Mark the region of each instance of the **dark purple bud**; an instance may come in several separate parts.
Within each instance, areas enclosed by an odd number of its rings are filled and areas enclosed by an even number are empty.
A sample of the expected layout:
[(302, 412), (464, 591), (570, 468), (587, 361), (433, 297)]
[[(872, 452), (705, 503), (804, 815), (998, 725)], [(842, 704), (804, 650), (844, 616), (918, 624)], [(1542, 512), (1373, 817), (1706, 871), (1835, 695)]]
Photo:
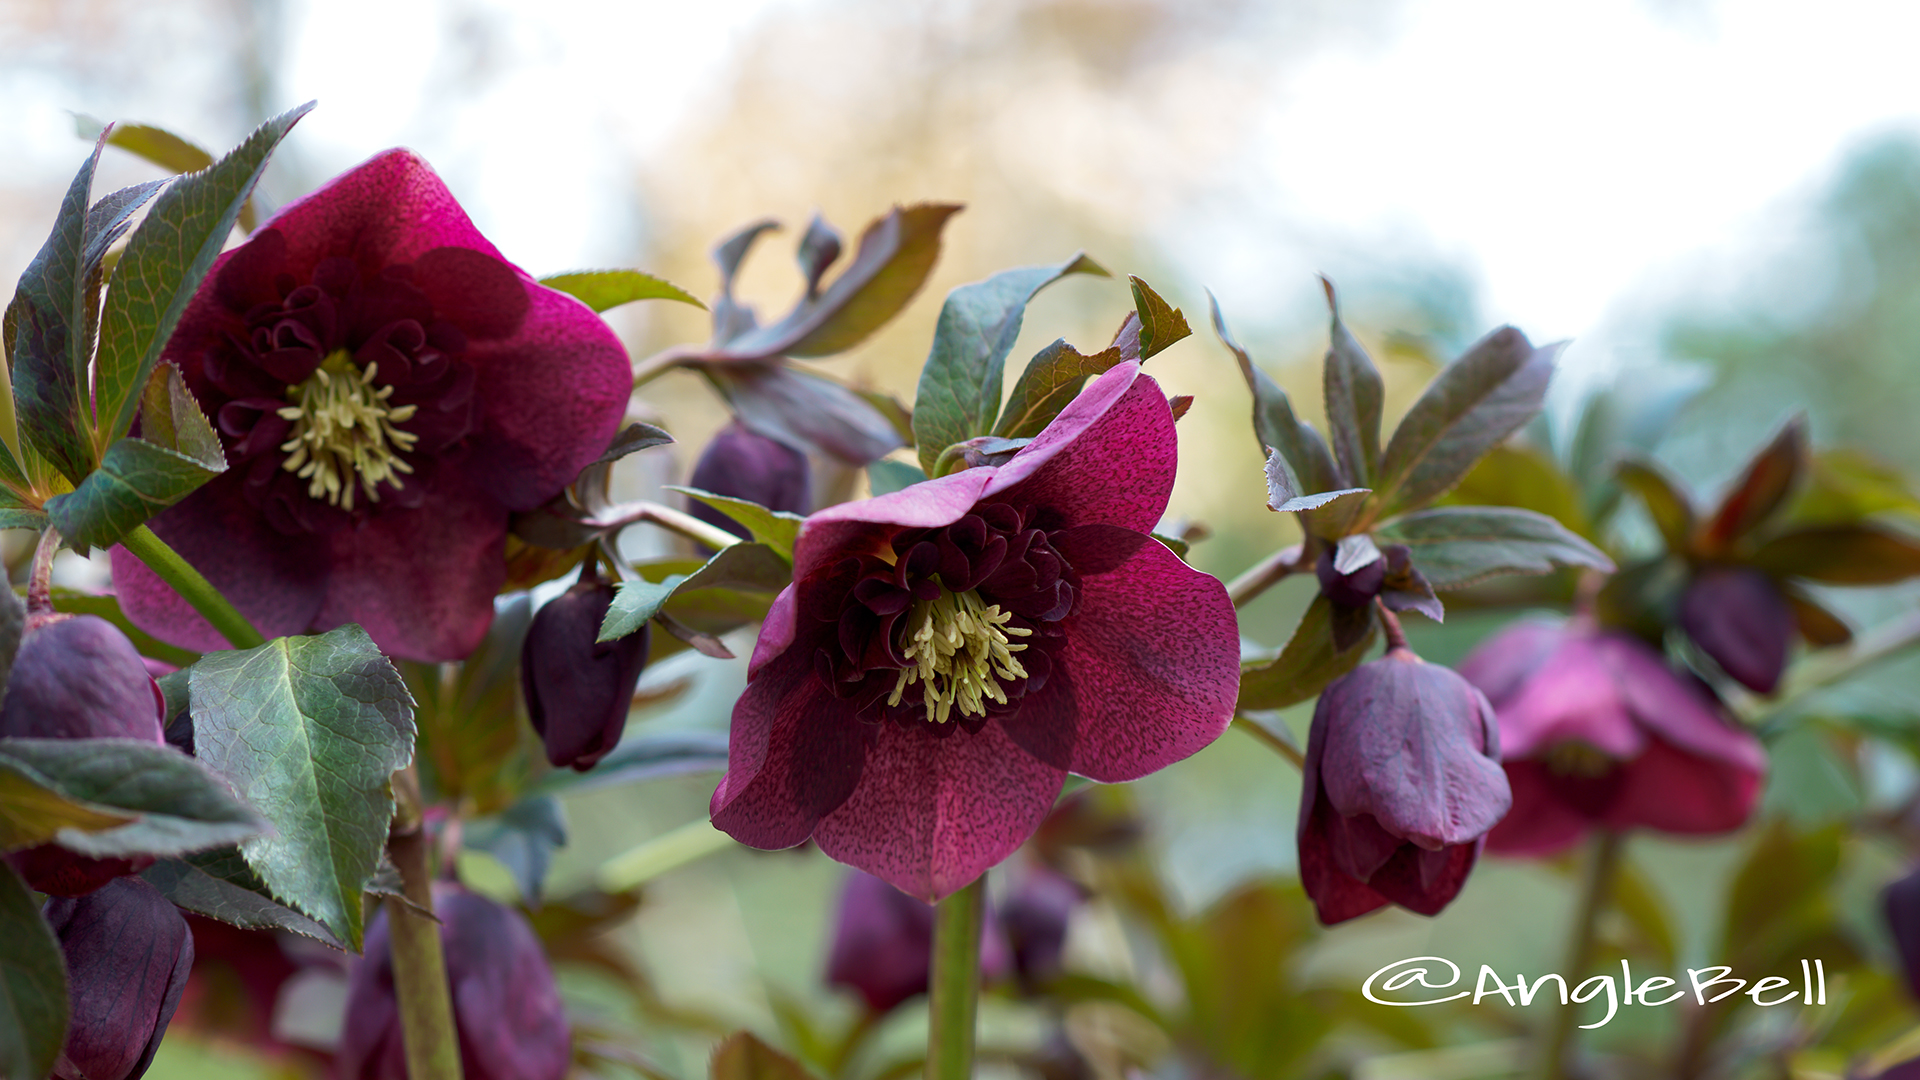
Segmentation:
[[(934, 918), (932, 906), (869, 874), (853, 871), (842, 893), (826, 977), (827, 983), (855, 990), (875, 1013), (885, 1013), (928, 989)], [(981, 945), (982, 981), (990, 981), (1004, 976), (1008, 969), (1008, 949), (994, 918), (988, 917)]]
[(1369, 604), (1380, 591), (1387, 575), (1388, 563), (1385, 558), (1377, 557), (1349, 573), (1342, 573), (1336, 568), (1337, 554), (1332, 548), (1323, 549), (1316, 563), (1316, 571), (1322, 592), (1332, 603), (1345, 607), (1362, 607)]
[(179, 911), (149, 884), (137, 878), (119, 878), (83, 898), (50, 900), (43, 911), (59, 940), (68, 970), (71, 1020), (62, 1058), (53, 1075), (58, 1080), (130, 1080), (145, 1074), (179, 1002), (194, 960), (193, 938)]
[[(470, 1080), (563, 1080), (571, 1063), (571, 1034), (548, 961), (532, 928), (517, 911), (449, 883), (436, 883), (434, 893), (464, 1074)], [(345, 1023), (334, 1063), (337, 1080), (406, 1080), (407, 1074), (392, 968), (388, 917), (384, 906), (368, 927), (363, 955), (350, 974)]]
[(615, 595), (615, 587), (606, 583), (582, 581), (542, 607), (534, 616), (524, 641), (521, 660), (521, 684), (532, 724), (543, 740), (549, 762), (586, 772), (619, 743), (625, 726), (635, 688), (647, 660), (650, 637), (649, 627), (609, 643), (596, 642), (600, 626)]
[[(56, 617), (29, 629), (17, 653), (0, 710), (0, 737), (63, 738), (118, 737), (160, 742), (165, 701), (144, 662), (125, 635), (109, 622), (94, 616)], [(35, 890), (54, 896), (73, 897), (88, 894), (118, 876), (137, 873), (154, 863), (151, 857), (100, 859), (75, 854), (51, 843), (6, 854), (5, 859)]]
[(1029, 867), (1015, 884), (1000, 910), (999, 921), (1011, 949), (1014, 967), (1023, 985), (1030, 989), (1043, 985), (1061, 971), (1061, 961), (1070, 917), (1084, 899), (1081, 888), (1070, 879), (1046, 866), (1037, 864)]
[(1298, 829), (1300, 876), (1322, 922), (1330, 926), (1393, 902), (1423, 915), (1437, 914), (1455, 897), (1475, 862), (1484, 836), (1508, 811), (1512, 796), (1499, 760), (1499, 736), (1494, 711), (1484, 695), (1451, 669), (1427, 663), (1401, 647), (1335, 681), (1321, 694), (1310, 728)]
[(1897, 950), (1901, 969), (1910, 990), (1916, 999), (1920, 999), (1920, 867), (1887, 886), (1882, 893), (1882, 909)]
[[(778, 441), (753, 432), (736, 420), (714, 437), (700, 457), (688, 481), (689, 486), (712, 493), (751, 501), (777, 511), (805, 514), (811, 509), (810, 480), (807, 459), (802, 453)], [(695, 500), (689, 508), (693, 516), (745, 539), (750, 535), (747, 529), (719, 511)]]
[(1796, 623), (1791, 607), (1777, 585), (1765, 574), (1749, 567), (1709, 566), (1695, 574), (1682, 597), (1679, 622), (1690, 638), (1732, 678), (1757, 693), (1771, 693), (1779, 683)]

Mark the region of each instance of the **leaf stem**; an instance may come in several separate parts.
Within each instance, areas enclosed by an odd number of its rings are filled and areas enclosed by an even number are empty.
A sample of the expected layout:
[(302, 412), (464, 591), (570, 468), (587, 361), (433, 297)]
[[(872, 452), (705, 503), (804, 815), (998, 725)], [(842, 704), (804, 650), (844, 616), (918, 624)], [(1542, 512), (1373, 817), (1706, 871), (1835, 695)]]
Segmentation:
[(1301, 545), (1295, 545), (1276, 552), (1235, 578), (1227, 587), (1229, 598), (1236, 608), (1244, 606), (1287, 577), (1300, 569), (1298, 564), (1303, 550)]
[(431, 915), (433, 907), (429, 845), (418, 807), (418, 789), (409, 769), (395, 774), (394, 788), (399, 810), (388, 843), (389, 855), (400, 873), (407, 903), (390, 897), (383, 901), (389, 921), (394, 984), (400, 1015), (408, 1076), (417, 1080), (463, 1080), (439, 924)]
[(266, 643), (266, 638), (197, 571), (146, 526), (142, 525), (121, 540), (121, 544), (171, 587), (237, 649), (251, 649)]
[(1295, 742), (1289, 737), (1260, 722), (1242, 714), (1236, 714), (1231, 722), (1233, 727), (1239, 728), (1264, 744), (1290, 762), (1297, 768), (1304, 769), (1304, 755)]
[(651, 500), (637, 500), (610, 506), (598, 516), (585, 522), (588, 527), (598, 530), (613, 530), (641, 522), (652, 523), (717, 550), (742, 542), (740, 537), (684, 512)]
[[(1622, 832), (1602, 829), (1594, 838), (1582, 895), (1573, 925), (1566, 966), (1562, 969), (1570, 980), (1578, 981), (1592, 964), (1598, 920), (1612, 894), (1625, 838)], [(1542, 1034), (1542, 1044), (1536, 1075), (1546, 1080), (1564, 1080), (1572, 1074), (1567, 1065), (1579, 1011), (1571, 1006), (1563, 1006), (1554, 1012)]]
[(929, 1027), (925, 1080), (972, 1080), (976, 1011), (980, 980), (979, 965), (981, 935), (984, 923), (986, 874), (938, 903), (931, 959)]
[(51, 598), (51, 569), (61, 541), (57, 530), (50, 525), (42, 532), (35, 549), (30, 567), (26, 593), (26, 609), (29, 614), (36, 615), (51, 613), (54, 609)]
[(1389, 609), (1383, 601), (1376, 597), (1375, 602), (1377, 613), (1382, 622), (1389, 651), (1409, 648), (1402, 625), (1396, 614)]

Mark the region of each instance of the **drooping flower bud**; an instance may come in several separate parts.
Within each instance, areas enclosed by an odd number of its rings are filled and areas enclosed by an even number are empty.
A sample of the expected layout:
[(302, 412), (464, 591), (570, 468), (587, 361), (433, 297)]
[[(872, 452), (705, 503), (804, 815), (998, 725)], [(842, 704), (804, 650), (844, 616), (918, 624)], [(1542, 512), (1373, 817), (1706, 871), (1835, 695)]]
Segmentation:
[[(857, 992), (875, 1013), (884, 1013), (928, 990), (934, 923), (934, 907), (873, 876), (856, 870), (848, 878), (840, 899), (837, 924), (830, 952), (826, 981)], [(1006, 975), (1009, 964), (1007, 943), (992, 918), (986, 919), (981, 946), (982, 981), (992, 981)]]
[(1681, 625), (1691, 639), (1731, 677), (1756, 693), (1771, 693), (1778, 685), (1795, 628), (1794, 614), (1782, 592), (1767, 575), (1751, 567), (1723, 566), (1703, 569), (1694, 576), (1683, 594), (1679, 613)]
[[(564, 1080), (571, 1061), (571, 1035), (553, 976), (540, 942), (525, 919), (513, 909), (449, 883), (435, 883), (434, 894), (464, 1075), (470, 1080)], [(389, 921), (384, 906), (368, 928), (363, 956), (351, 973), (342, 1039), (334, 1060), (338, 1080), (406, 1080), (407, 1071), (393, 975)]]
[(1079, 885), (1050, 867), (1037, 863), (1028, 866), (1014, 885), (1000, 909), (998, 919), (1010, 947), (1014, 968), (1023, 986), (1031, 990), (1043, 985), (1060, 972), (1069, 919), (1085, 898)]
[[(0, 737), (57, 738), (128, 738), (161, 743), (165, 701), (141, 657), (123, 633), (107, 621), (94, 616), (54, 617), (30, 627), (19, 647), (0, 708)], [(102, 859), (79, 855), (51, 843), (6, 854), (6, 860), (35, 890), (55, 896), (83, 896), (118, 876), (139, 872), (153, 863), (151, 856)]]
[[(689, 486), (711, 493), (748, 500), (776, 510), (804, 514), (812, 507), (808, 461), (802, 453), (778, 441), (753, 432), (736, 420), (716, 435), (703, 452), (688, 481)], [(750, 535), (747, 529), (719, 511), (695, 500), (689, 511), (699, 519), (746, 539)]]
[(154, 888), (139, 878), (117, 878), (85, 897), (49, 900), (43, 913), (60, 941), (68, 972), (71, 1015), (63, 1056), (53, 1075), (58, 1080), (132, 1080), (145, 1073), (177, 1007), (193, 962), (193, 940), (182, 914)]
[(542, 737), (549, 762), (555, 766), (587, 771), (620, 742), (636, 685), (646, 663), (650, 639), (649, 626), (613, 642), (597, 643), (599, 629), (616, 592), (613, 585), (585, 579), (542, 607), (534, 616), (524, 641), (521, 659), (522, 689), (533, 727)]
[(1301, 880), (1323, 923), (1331, 926), (1393, 902), (1424, 915), (1436, 914), (1454, 899), (1475, 862), (1484, 836), (1508, 811), (1512, 797), (1499, 761), (1499, 735), (1493, 710), (1484, 695), (1450, 669), (1426, 663), (1404, 648), (1392, 648), (1384, 658), (1362, 665), (1330, 685), (1320, 696), (1309, 733), (1298, 834)]

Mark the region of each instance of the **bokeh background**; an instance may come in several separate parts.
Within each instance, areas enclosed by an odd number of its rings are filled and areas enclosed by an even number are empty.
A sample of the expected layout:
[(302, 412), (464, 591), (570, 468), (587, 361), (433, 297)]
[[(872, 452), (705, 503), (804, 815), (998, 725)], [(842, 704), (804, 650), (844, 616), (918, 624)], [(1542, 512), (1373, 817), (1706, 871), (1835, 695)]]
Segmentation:
[[(1227, 578), (1291, 537), (1292, 526), (1267, 512), (1243, 384), (1204, 322), (1210, 288), (1241, 339), (1316, 422), (1325, 308), (1314, 273), (1327, 273), (1389, 378), (1389, 422), (1441, 360), (1503, 321), (1542, 341), (1572, 339), (1548, 412), (1561, 427), (1594, 387), (1691, 380), (1705, 388), (1668, 428), (1656, 454), (1679, 475), (1710, 491), (1792, 409), (1809, 412), (1815, 444), (1858, 445), (1912, 471), (1920, 458), (1920, 87), (1910, 75), (1920, 11), (1888, 1), (1602, 0), (1577, 5), (1505, 0), (755, 0), (706, 4), (572, 0), (0, 0), (0, 281), (13, 281), (43, 240), (60, 195), (85, 152), (75, 116), (154, 122), (221, 151), (266, 117), (312, 97), (321, 103), (276, 155), (260, 197), (276, 206), (389, 145), (411, 145), (434, 163), (486, 235), (529, 272), (636, 266), (709, 296), (718, 278), (706, 252), (725, 232), (769, 214), (789, 227), (755, 252), (740, 287), (764, 311), (782, 311), (801, 290), (791, 246), (816, 210), (851, 237), (895, 202), (962, 200), (933, 279), (904, 316), (827, 370), (909, 400), (944, 291), (1011, 265), (1057, 261), (1076, 250), (1151, 281), (1200, 331), (1152, 364), (1168, 392), (1195, 395), (1172, 512), (1212, 528), (1193, 561)], [(813, 853), (763, 855), (733, 849), (656, 880), (622, 938), (670, 1002), (774, 1034), (782, 994), (848, 1011), (819, 981), (840, 867)], [(1196, 759), (1136, 785), (1151, 844), (1184, 910), (1202, 910), (1241, 882), (1290, 870), (1298, 773), (1237, 731)], [(1315, 940), (1310, 977), (1355, 983), (1381, 962), (1426, 953), (1538, 973), (1553, 969), (1571, 901), (1569, 867), (1489, 862), (1441, 920), (1384, 913)], [(576, 796), (555, 892), (636, 843), (703, 816), (712, 776)], [(1645, 867), (1682, 928), (1681, 955), (1704, 957), (1735, 842), (1640, 844)], [(1014, 363), (1056, 337), (1098, 348), (1129, 305), (1124, 283), (1082, 277), (1061, 282), (1032, 305)], [(685, 467), (724, 414), (696, 377), (674, 374), (647, 386), (644, 403), (681, 441), (622, 480), (638, 490)], [(1892, 764), (1874, 781), (1780, 768), (1770, 803), (1813, 818), (1898, 794), (1913, 778)], [(739, 670), (684, 654), (648, 680), (698, 676), (698, 690), (640, 723), (722, 728)], [(635, 359), (707, 335), (702, 312), (659, 302), (612, 313)], [(572, 987), (586, 1005), (652, 1035), (656, 1059), (675, 1076), (702, 1075), (706, 1042), (596, 998), (590, 979)], [(258, 1067), (232, 1048), (169, 1040), (152, 1076), (252, 1075)], [(1130, 964), (1128, 943), (1096, 907), (1076, 921), (1069, 951), (1093, 971)], [(1285, 586), (1247, 610), (1243, 633), (1268, 648), (1283, 641), (1310, 593)], [(1466, 616), (1417, 639), (1434, 659), (1455, 660), (1492, 625)], [(1856, 866), (1856, 923), (1896, 864)], [(160, 174), (126, 155), (108, 152), (105, 187)], [(303, 999), (301, 1026), (326, 1029), (325, 988)], [(1911, 669), (1890, 668), (1874, 685), (1896, 697), (1916, 685)], [(1898, 593), (1850, 612), (1865, 621), (1913, 600)]]

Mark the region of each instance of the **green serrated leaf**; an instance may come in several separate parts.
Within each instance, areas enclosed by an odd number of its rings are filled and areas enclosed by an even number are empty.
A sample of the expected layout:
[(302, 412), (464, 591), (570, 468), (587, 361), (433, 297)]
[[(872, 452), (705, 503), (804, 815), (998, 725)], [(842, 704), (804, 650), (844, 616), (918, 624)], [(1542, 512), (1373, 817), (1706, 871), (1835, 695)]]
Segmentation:
[(1209, 293), (1211, 320), (1217, 337), (1235, 356), (1253, 399), (1253, 429), (1263, 454), (1273, 450), (1280, 451), (1283, 480), (1291, 491), (1289, 497), (1336, 488), (1339, 484), (1339, 473), (1326, 442), (1312, 426), (1297, 418), (1287, 395), (1251, 358), (1228, 330), (1216, 299)]
[(23, 1077), (50, 1076), (65, 1042), (70, 1012), (66, 965), (57, 937), (44, 919), (31, 891), (9, 865), (0, 861), (0, 1075)]
[(393, 806), (389, 777), (411, 760), (415, 732), (413, 703), (400, 676), (360, 626), (348, 625), (316, 637), (282, 638), (250, 650), (208, 654), (193, 666), (190, 682), (197, 755), (269, 820), (277, 833), (242, 843), (245, 859), (276, 897), (316, 919), (357, 950), (362, 936), (362, 895), (384, 852)]
[(1573, 481), (1547, 453), (1523, 443), (1510, 442), (1492, 449), (1461, 482), (1438, 502), (1443, 505), (1475, 505), (1515, 506), (1540, 512), (1561, 522), (1574, 532), (1593, 538), (1580, 493)]
[(854, 256), (828, 288), (803, 301), (778, 323), (751, 332), (729, 343), (729, 351), (805, 358), (831, 355), (854, 347), (898, 313), (924, 283), (939, 255), (944, 224), (962, 208), (957, 204), (928, 203), (894, 208), (885, 216), (867, 225)]
[(102, 314), (101, 340), (95, 367), (94, 394), (97, 422), (94, 447), (103, 449), (130, 429), (144, 388), (180, 316), (223, 247), (275, 147), (315, 103), (309, 102), (263, 124), (239, 147), (206, 170), (176, 180), (156, 202), (118, 262)]
[(82, 825), (61, 826), (53, 838), (63, 847), (88, 856), (172, 855), (237, 843), (262, 831), (265, 823), (197, 761), (165, 745), (130, 739), (38, 739), (0, 738), (0, 765), (91, 811), (125, 818), (124, 823), (103, 829)]
[(45, 510), (68, 544), (82, 555), (94, 547), (109, 547), (225, 469), (223, 457), (216, 469), (188, 455), (130, 436), (111, 445), (97, 469), (86, 477), (74, 491), (48, 500)]
[(735, 543), (719, 551), (677, 587), (677, 592), (687, 592), (715, 588), (777, 593), (792, 582), (791, 557), (762, 542)]
[(1598, 548), (1546, 515), (1514, 507), (1439, 507), (1412, 513), (1382, 524), (1373, 534), (1379, 544), (1407, 544), (1416, 566), (1437, 592), (1458, 589), (1503, 573), (1544, 574), (1560, 566), (1578, 566), (1613, 572), (1614, 564)]
[(1346, 650), (1338, 650), (1334, 644), (1332, 603), (1323, 596), (1316, 596), (1283, 651), (1271, 661), (1243, 667), (1237, 709), (1280, 709), (1311, 698), (1362, 661), (1378, 633), (1377, 620), (1369, 617), (1368, 625), (1358, 642)]
[(1561, 345), (1535, 349), (1521, 332), (1506, 326), (1480, 340), (1438, 374), (1398, 425), (1383, 455), (1376, 485), (1384, 515), (1423, 507), (1460, 481), (1480, 458), (1539, 413)]
[(817, 449), (851, 465), (863, 466), (904, 444), (891, 416), (861, 393), (817, 373), (779, 362), (724, 362), (704, 366), (699, 369), (723, 397), (736, 417), (749, 429), (790, 446)]
[(98, 831), (122, 826), (132, 821), (134, 816), (89, 805), (66, 796), (54, 789), (46, 778), (26, 766), (0, 758), (0, 851), (11, 851), (51, 841), (64, 831)]
[(668, 299), (686, 303), (705, 310), (706, 306), (691, 294), (664, 279), (636, 270), (622, 269), (570, 272), (539, 278), (539, 283), (580, 300), (595, 312), (600, 313), (631, 302), (650, 299)]
[(922, 470), (932, 477), (935, 464), (946, 447), (993, 432), (1002, 400), (1004, 362), (1018, 336), (1026, 307), (1038, 291), (1072, 273), (1109, 274), (1082, 253), (1062, 263), (1003, 271), (983, 281), (961, 286), (950, 292), (940, 313), (931, 350), (920, 377), (911, 419)]
[(1756, 551), (1749, 562), (1758, 568), (1779, 577), (1800, 577), (1835, 585), (1867, 585), (1888, 584), (1920, 575), (1920, 541), (1885, 528), (1868, 525), (1839, 525), (1795, 530), (1769, 540)]
[(1140, 325), (1139, 333), (1140, 349), (1139, 359), (1145, 361), (1183, 338), (1190, 336), (1192, 332), (1180, 310), (1171, 306), (1141, 278), (1129, 274), (1128, 279)]
[(747, 529), (755, 543), (764, 545), (790, 564), (799, 531), (805, 519), (792, 513), (772, 510), (751, 501), (717, 494), (690, 487), (668, 485), (666, 489), (683, 493), (725, 514)]
[(1380, 456), (1379, 440), (1384, 392), (1382, 378), (1370, 357), (1340, 318), (1333, 284), (1323, 277), (1322, 281), (1331, 313), (1331, 345), (1324, 362), (1323, 389), (1333, 451), (1346, 479), (1344, 486), (1369, 486), (1379, 470)]
[(662, 606), (686, 578), (682, 575), (674, 574), (657, 583), (644, 580), (621, 582), (617, 588), (616, 595), (604, 618), (597, 642), (613, 641), (636, 632), (658, 613)]
[(1080, 353), (1060, 338), (1034, 356), (1020, 377), (991, 434), (1004, 438), (1030, 438), (1038, 435), (1080, 392), (1089, 378), (1103, 373), (1125, 360), (1123, 351), (1115, 346), (1089, 356)]
[(1316, 506), (1295, 509), (1300, 513), (1301, 528), (1309, 535), (1327, 541), (1335, 541), (1353, 534), (1370, 504), (1371, 490), (1364, 488), (1351, 488), (1304, 497), (1294, 502), (1321, 502)]
[(199, 867), (181, 859), (161, 859), (140, 876), (171, 902), (182, 909), (244, 929), (285, 930), (345, 951), (347, 946), (325, 927), (262, 893), (235, 882), (211, 875)]
[(142, 440), (173, 451), (194, 461), (216, 474), (226, 469), (226, 458), (221, 442), (175, 365), (164, 363), (156, 367), (146, 387), (140, 413)]
[(928, 479), (926, 475), (918, 466), (909, 463), (882, 459), (871, 463), (867, 467), (872, 496), (878, 496), (892, 493)]

